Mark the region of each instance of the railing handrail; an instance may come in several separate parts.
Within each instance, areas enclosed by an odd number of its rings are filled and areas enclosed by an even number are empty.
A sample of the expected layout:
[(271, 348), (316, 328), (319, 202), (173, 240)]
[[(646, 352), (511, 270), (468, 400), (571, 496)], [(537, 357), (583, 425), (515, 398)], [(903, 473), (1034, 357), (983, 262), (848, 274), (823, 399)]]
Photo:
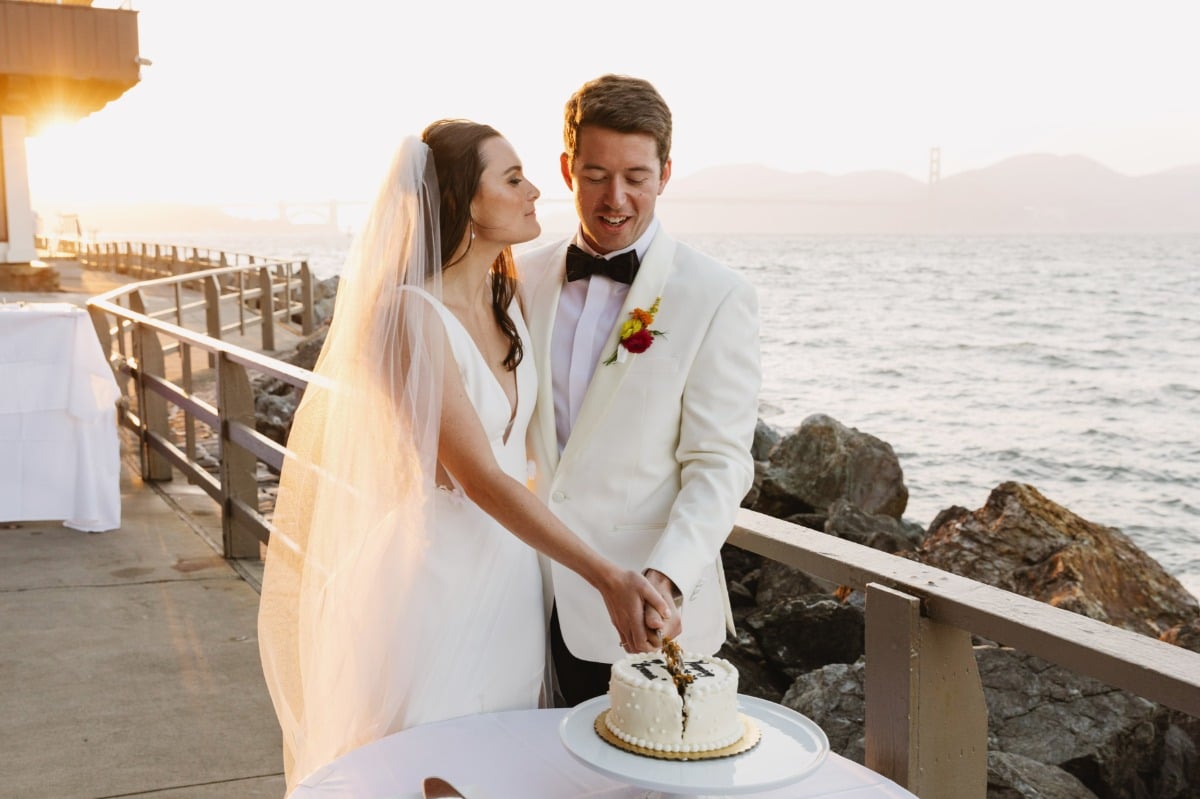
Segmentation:
[(883, 584), (920, 599), (923, 613), (930, 619), (1030, 653), (1061, 666), (1200, 718), (1200, 654), (1171, 644), (946, 571), (746, 509), (741, 509), (729, 542), (835, 583), (865, 591), (869, 583)]
[[(234, 362), (280, 379), (298, 388), (305, 388), (314, 376), (311, 371), (265, 355), (253, 350), (190, 330), (186, 328), (119, 305), (113, 301), (134, 291), (182, 283), (261, 268), (270, 264), (257, 263), (252, 265), (220, 267), (173, 276), (141, 281), (114, 289), (89, 299), (88, 305), (124, 319), (170, 335), (173, 338), (212, 354), (224, 354)], [(295, 263), (291, 261), (282, 261), (278, 263)]]

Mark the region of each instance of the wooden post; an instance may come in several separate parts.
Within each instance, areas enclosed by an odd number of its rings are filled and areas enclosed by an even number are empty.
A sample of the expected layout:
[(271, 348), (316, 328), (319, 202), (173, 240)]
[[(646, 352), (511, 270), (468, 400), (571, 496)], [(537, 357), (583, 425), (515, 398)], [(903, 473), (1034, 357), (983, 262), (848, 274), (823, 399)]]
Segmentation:
[[(180, 361), (182, 386), (185, 393), (191, 398), (193, 390), (192, 345), (184, 341), (180, 341)], [(187, 412), (184, 418), (184, 437), (187, 456), (189, 460), (195, 459), (197, 452), (196, 429), (196, 419), (193, 413)]]
[(918, 768), (916, 760), (918, 733), (916, 727), (919, 684), (918, 650), (915, 644), (919, 640), (920, 600), (872, 582), (867, 588), (866, 661), (867, 665), (865, 734), (866, 766), (912, 790)]
[(230, 428), (237, 423), (255, 429), (255, 418), (253, 393), (245, 368), (221, 354), (218, 361), (218, 373), (221, 451), (220, 470), (222, 505), (223, 553), (226, 558), (258, 558), (260, 553), (259, 541), (253, 530), (235, 518), (233, 504), (235, 499), (257, 510), (256, 457), (230, 440)]
[[(138, 366), (137, 392), (140, 427), (139, 431), (142, 477), (145, 481), (169, 481), (172, 477), (171, 464), (164, 455), (149, 446), (150, 435), (156, 435), (166, 440), (170, 436), (166, 399), (146, 387), (143, 376), (151, 375), (166, 379), (165, 366), (161, 344), (154, 329), (137, 324), (134, 332), (135, 350)], [(142, 304), (139, 296), (138, 304)]]
[(934, 622), (920, 615), (920, 600), (873, 582), (867, 585), (866, 676), (866, 765), (925, 799), (985, 799), (987, 776), (987, 711), (969, 632)]
[(275, 324), (273, 282), (269, 267), (259, 267), (259, 288), (260, 292), (259, 303), (261, 326), (262, 347), (264, 351), (273, 351), (275, 347)]
[(313, 281), (307, 260), (301, 262), (300, 277), (302, 308), (302, 331), (305, 336), (310, 335), (315, 327), (314, 310), (313, 306), (314, 300)]
[[(222, 291), (217, 276), (209, 275), (203, 281), (205, 300), (206, 324), (206, 332), (209, 337), (218, 340), (222, 340), (220, 299)], [(215, 367), (215, 359), (213, 353), (208, 354), (208, 364), (210, 368)]]

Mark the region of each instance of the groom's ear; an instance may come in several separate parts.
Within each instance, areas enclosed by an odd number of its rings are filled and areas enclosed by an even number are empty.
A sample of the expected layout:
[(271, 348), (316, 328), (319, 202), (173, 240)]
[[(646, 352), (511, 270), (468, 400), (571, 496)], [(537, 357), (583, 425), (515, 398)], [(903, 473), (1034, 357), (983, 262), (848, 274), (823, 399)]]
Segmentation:
[(560, 167), (562, 176), (568, 188), (573, 192), (574, 188), (570, 167), (570, 160), (567, 153), (563, 152), (560, 156)]
[(662, 169), (659, 182), (658, 195), (662, 194), (670, 178), (671, 174), (672, 161), (668, 159)]

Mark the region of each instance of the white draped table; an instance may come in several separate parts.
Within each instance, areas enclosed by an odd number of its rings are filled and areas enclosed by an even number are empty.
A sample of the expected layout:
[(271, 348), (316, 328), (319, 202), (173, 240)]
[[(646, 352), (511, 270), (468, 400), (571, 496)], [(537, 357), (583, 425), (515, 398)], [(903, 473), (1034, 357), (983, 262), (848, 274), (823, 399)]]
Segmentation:
[(66, 303), (0, 303), (0, 522), (62, 520), (66, 526), (94, 533), (120, 527), (120, 469), (116, 406), (120, 392), (86, 310)]
[[(561, 743), (558, 728), (569, 709), (512, 711), (471, 716), (410, 728), (352, 751), (307, 777), (292, 793), (289, 799), (419, 799), (422, 779), (436, 775), (451, 782), (470, 799), (567, 799), (575, 797), (630, 799), (647, 795), (647, 791), (606, 777), (575, 760)], [(811, 799), (916, 799), (913, 795), (875, 772), (831, 752), (815, 772), (790, 786), (748, 796), (763, 799), (804, 798)]]

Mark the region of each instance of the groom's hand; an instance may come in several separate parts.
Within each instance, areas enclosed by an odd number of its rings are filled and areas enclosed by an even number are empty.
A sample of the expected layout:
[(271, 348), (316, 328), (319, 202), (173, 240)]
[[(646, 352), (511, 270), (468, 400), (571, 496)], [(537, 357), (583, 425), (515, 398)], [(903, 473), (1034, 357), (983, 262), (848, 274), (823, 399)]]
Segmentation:
[(646, 578), (662, 596), (666, 602), (677, 610), (668, 619), (664, 619), (654, 607), (649, 604), (645, 605), (645, 623), (646, 627), (660, 637), (660, 641), (667, 638), (677, 638), (682, 631), (682, 614), (678, 611), (682, 603), (682, 594), (676, 585), (664, 574), (654, 569), (647, 569), (644, 573)]

